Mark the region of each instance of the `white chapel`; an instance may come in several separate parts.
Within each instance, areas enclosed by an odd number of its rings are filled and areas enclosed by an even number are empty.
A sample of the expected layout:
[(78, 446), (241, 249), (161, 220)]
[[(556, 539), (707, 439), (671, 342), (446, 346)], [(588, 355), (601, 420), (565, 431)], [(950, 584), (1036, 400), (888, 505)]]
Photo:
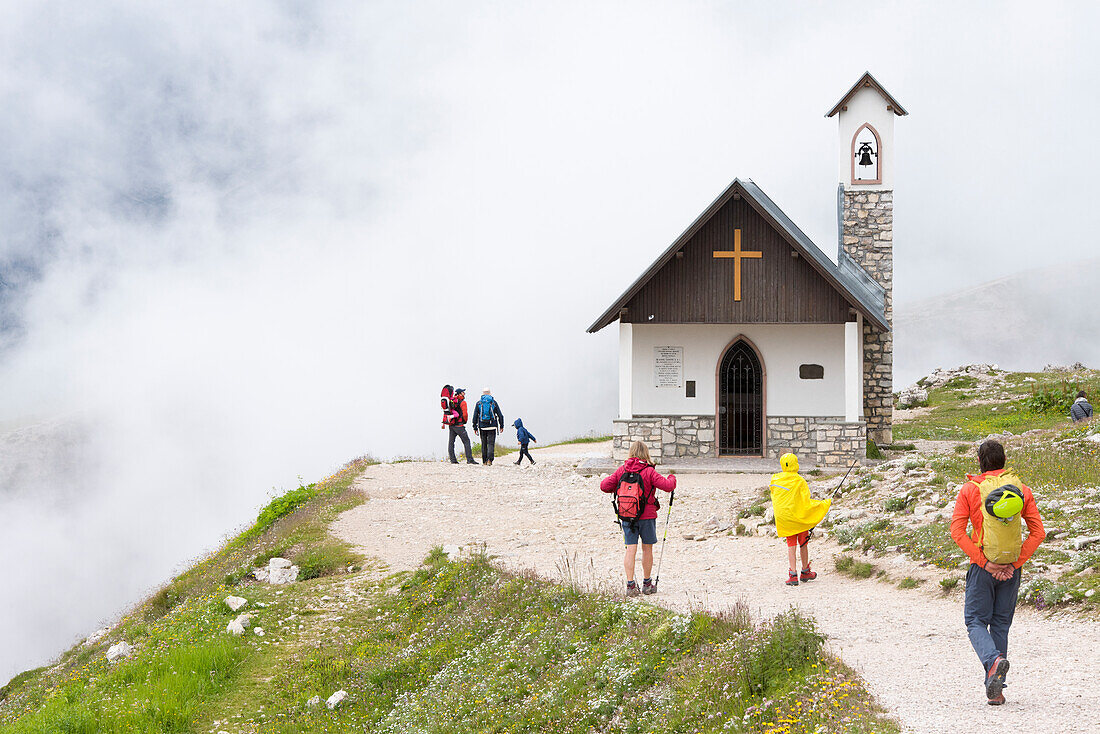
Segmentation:
[(646, 442), (655, 461), (689, 457), (776, 457), (791, 450), (806, 462), (840, 466), (865, 455), (868, 439), (881, 444), (891, 442), (892, 394), (892, 323), (894, 118), (909, 114), (870, 73), (865, 73), (826, 115), (838, 121), (839, 168), (837, 261), (833, 261), (750, 179), (736, 179), (588, 329), (591, 334), (619, 321), (619, 407), (613, 430), (615, 459), (623, 459), (635, 439)]

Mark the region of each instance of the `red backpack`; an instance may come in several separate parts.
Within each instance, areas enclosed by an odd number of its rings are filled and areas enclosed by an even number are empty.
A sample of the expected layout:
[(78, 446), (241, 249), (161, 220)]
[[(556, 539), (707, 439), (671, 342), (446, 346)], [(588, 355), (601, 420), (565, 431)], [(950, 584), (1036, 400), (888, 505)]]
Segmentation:
[(460, 415), (457, 407), (457, 403), (453, 400), (453, 389), (451, 385), (444, 385), (441, 392), (440, 404), (443, 412), (443, 427), (450, 425), (456, 425), (460, 420)]
[(637, 520), (640, 519), (645, 510), (650, 498), (646, 491), (641, 472), (627, 471), (622, 474), (612, 497), (612, 504), (616, 514), (618, 522), (628, 521), (632, 528), (636, 527)]

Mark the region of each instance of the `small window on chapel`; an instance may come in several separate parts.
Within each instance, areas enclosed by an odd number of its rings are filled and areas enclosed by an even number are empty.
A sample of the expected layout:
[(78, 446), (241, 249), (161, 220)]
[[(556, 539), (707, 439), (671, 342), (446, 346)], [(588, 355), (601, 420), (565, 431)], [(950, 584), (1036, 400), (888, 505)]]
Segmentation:
[(802, 364), (799, 368), (799, 373), (800, 379), (823, 379), (824, 375), (823, 365), (814, 364)]

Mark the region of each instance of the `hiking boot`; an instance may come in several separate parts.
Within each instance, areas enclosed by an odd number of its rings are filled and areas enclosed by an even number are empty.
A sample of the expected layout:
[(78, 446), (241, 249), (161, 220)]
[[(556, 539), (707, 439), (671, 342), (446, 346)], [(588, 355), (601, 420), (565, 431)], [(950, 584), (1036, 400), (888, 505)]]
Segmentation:
[(797, 574), (793, 571), (789, 571), (788, 578), (785, 585), (791, 586), (795, 586), (799, 585), (799, 578)]
[(1009, 662), (1004, 656), (998, 656), (994, 661), (987, 673), (985, 685), (987, 695), (990, 705), (998, 705), (1004, 702), (1002, 693), (1005, 677), (1009, 669)]
[(469, 465), (477, 465), (480, 463), (474, 460), (469, 460), (471, 461), (465, 462)]
[(520, 460), (515, 462), (514, 462), (517, 466), (520, 465), (522, 460)]
[(636, 583), (632, 581), (627, 583), (626, 596), (629, 597), (635, 597), (640, 596), (641, 592)]
[(642, 593), (646, 595), (651, 595), (657, 593), (657, 588), (655, 584), (647, 579), (643, 581)]
[(455, 460), (451, 460), (450, 463), (455, 465), (459, 464), (459, 461)]
[(989, 698), (987, 702), (990, 705), (1001, 705), (1005, 704), (1006, 700), (1004, 694), (999, 694), (995, 697)]
[(817, 578), (817, 574), (813, 571), (808, 568), (804, 568), (801, 572), (799, 579), (800, 581), (805, 582), (811, 581)]

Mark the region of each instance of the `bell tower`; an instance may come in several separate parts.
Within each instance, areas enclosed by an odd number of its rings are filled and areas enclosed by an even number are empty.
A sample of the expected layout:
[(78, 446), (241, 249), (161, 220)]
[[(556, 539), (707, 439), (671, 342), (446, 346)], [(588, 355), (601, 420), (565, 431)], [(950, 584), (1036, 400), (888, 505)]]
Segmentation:
[[(825, 116), (838, 118), (839, 174), (840, 187), (838, 205), (841, 224), (838, 263), (842, 268), (858, 266), (883, 290), (886, 321), (892, 327), (894, 142), (894, 118), (909, 114), (878, 82), (870, 73), (866, 72)], [(865, 321), (862, 329), (864, 418), (867, 424), (868, 439), (884, 445), (892, 442), (892, 332), (879, 330)]]

